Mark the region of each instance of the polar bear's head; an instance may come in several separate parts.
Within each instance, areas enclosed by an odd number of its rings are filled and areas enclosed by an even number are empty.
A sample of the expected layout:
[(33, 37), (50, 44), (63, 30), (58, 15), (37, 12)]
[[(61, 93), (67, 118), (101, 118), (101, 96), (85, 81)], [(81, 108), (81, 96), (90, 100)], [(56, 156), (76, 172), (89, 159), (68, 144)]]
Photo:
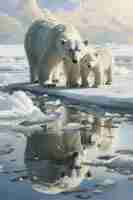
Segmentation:
[(84, 55), (80, 61), (80, 65), (81, 67), (85, 67), (86, 69), (90, 70), (95, 67), (98, 61), (99, 56), (97, 52), (94, 52), (88, 51), (87, 54)]
[(84, 43), (81, 39), (79, 34), (75, 28), (70, 26), (69, 29), (67, 26), (59, 24), (60, 25), (55, 26), (54, 29), (54, 33), (56, 36), (56, 48), (58, 52), (61, 56), (62, 58), (66, 58), (71, 60), (72, 62), (76, 64), (79, 63), (80, 60), (84, 52), (85, 47), (86, 48)]

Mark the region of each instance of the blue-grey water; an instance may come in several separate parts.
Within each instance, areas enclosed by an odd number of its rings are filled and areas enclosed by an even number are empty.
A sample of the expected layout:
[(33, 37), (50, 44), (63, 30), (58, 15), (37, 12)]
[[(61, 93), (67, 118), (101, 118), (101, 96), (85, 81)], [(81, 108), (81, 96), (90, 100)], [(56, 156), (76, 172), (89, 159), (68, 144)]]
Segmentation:
[[(96, 107), (89, 105), (85, 107), (78, 105), (72, 105), (68, 102), (54, 98), (51, 98), (45, 95), (40, 97), (32, 94), (20, 92), (13, 94), (7, 94), (0, 92), (0, 199), (5, 200), (21, 200), (66, 199), (130, 199), (133, 194), (132, 188), (133, 172), (133, 112), (117, 112)], [(22, 46), (0, 46), (0, 85), (5, 85), (17, 82), (25, 82), (29, 80), (28, 64)], [(125, 71), (132, 70), (133, 64), (132, 46), (112, 46), (114, 60), (114, 64)]]

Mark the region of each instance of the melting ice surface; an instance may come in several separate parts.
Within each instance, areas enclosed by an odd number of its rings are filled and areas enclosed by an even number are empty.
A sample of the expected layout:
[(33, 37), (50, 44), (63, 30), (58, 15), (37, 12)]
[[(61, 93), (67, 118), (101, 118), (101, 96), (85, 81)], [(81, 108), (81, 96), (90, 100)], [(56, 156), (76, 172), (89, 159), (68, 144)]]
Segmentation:
[[(131, 199), (132, 194), (133, 166), (133, 135), (132, 131), (133, 127), (133, 117), (132, 110), (130, 113), (122, 112), (116, 113), (110, 110), (106, 110), (93, 105), (86, 107), (78, 105), (72, 105), (68, 102), (46, 96), (34, 96), (33, 94), (19, 91), (9, 94), (0, 92), (0, 195), (3, 200), (11, 199), (12, 200), (24, 199), (28, 200), (30, 199), (37, 200), (50, 198), (55, 199), (89, 199), (113, 199)], [(29, 74), (27, 61), (22, 46), (0, 46), (0, 85), (5, 85), (16, 82), (24, 82), (28, 81)], [(132, 82), (133, 62), (133, 47), (125, 45), (112, 45), (114, 61), (114, 72), (115, 82), (119, 77), (123, 82), (123, 86), (125, 79), (130, 81), (129, 89)]]

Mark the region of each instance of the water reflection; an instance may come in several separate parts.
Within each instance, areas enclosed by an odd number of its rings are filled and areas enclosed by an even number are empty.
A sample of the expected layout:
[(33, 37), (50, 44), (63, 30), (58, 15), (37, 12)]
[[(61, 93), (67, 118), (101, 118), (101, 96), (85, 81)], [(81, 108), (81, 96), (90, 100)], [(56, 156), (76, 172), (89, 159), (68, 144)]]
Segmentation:
[(107, 152), (110, 148), (111, 150), (111, 146), (114, 138), (114, 134), (115, 130), (113, 126), (113, 122), (112, 119), (97, 118), (95, 119), (94, 128), (94, 132), (93, 137), (92, 135), (94, 142), (95, 140), (96, 147), (100, 150), (104, 152), (105, 151)]
[(25, 163), (28, 169), (29, 176), (32, 183), (33, 189), (40, 191), (54, 191), (56, 192), (69, 190), (73, 188), (78, 187), (82, 181), (90, 176), (90, 170), (89, 166), (85, 165), (91, 157), (93, 151), (93, 157), (97, 155), (97, 149), (105, 153), (109, 151), (113, 142), (116, 128), (114, 130), (112, 118), (100, 117), (95, 114), (85, 113), (74, 108), (70, 108), (64, 105), (60, 105), (48, 110), (46, 108), (44, 112), (51, 112), (55, 111), (60, 113), (59, 117), (53, 122), (48, 123), (42, 127), (41, 125), (42, 130), (40, 131), (35, 130), (31, 135), (27, 137), (27, 143), (25, 151)]
[[(71, 179), (79, 178), (82, 176), (81, 173), (81, 163), (83, 159), (84, 155), (83, 146), (82, 148), (80, 132), (76, 132), (78, 133), (67, 134), (63, 133), (62, 135), (53, 133), (49, 133), (41, 134), (36, 133), (29, 137), (27, 141), (27, 145), (25, 153), (25, 162), (28, 168), (30, 167), (30, 178), (31, 176), (33, 187), (38, 187), (33, 184), (38, 184), (42, 187), (46, 186), (45, 187), (49, 185), (49, 191), (52, 185), (58, 189), (58, 190), (71, 188), (72, 186), (70, 182)], [(34, 181), (33, 177), (37, 177)], [(77, 184), (76, 181), (75, 184)], [(88, 169), (87, 167), (86, 170)]]

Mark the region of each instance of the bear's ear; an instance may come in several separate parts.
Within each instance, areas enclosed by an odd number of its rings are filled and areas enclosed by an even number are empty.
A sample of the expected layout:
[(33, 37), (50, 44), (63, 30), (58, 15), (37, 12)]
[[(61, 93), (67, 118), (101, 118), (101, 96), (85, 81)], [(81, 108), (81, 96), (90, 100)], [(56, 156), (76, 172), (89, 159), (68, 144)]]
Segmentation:
[(83, 42), (85, 46), (88, 46), (89, 43), (88, 40), (84, 40)]
[(54, 29), (56, 32), (57, 33), (61, 33), (65, 31), (66, 30), (66, 26), (62, 24), (59, 24), (55, 26)]

